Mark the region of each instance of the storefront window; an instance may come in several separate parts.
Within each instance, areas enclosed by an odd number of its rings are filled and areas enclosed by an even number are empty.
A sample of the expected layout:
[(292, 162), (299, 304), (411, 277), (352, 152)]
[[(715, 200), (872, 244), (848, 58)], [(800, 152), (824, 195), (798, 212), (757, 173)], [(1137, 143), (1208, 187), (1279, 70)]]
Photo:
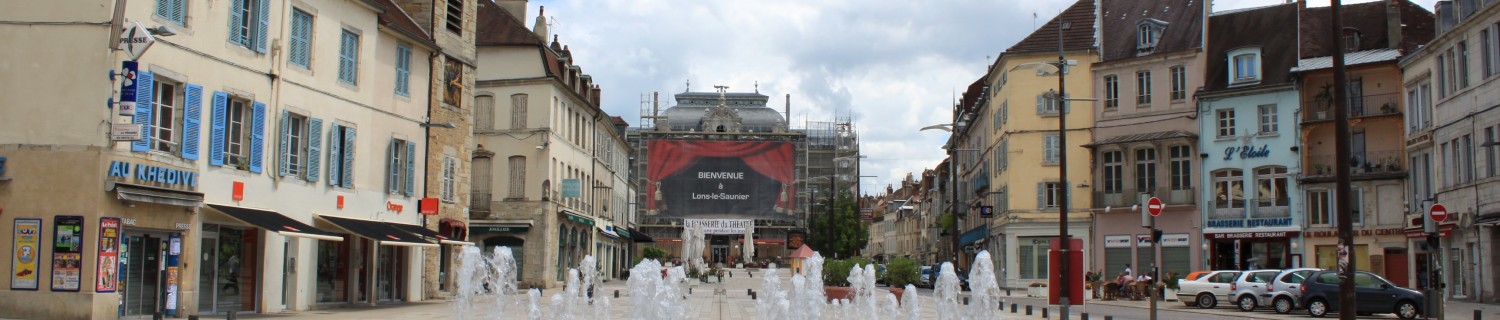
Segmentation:
[(1019, 243), (1018, 247), (1019, 251), (1019, 278), (1024, 279), (1043, 279), (1047, 278), (1048, 266), (1047, 254), (1049, 241), (1056, 238), (1050, 237), (1023, 237), (1018, 239)]
[(349, 241), (349, 237), (345, 236), (345, 241), (338, 242), (330, 241), (318, 241), (316, 273), (316, 302), (321, 303), (347, 302), (348, 257), (347, 253)]
[[(1323, 245), (1315, 247), (1317, 256), (1316, 267), (1331, 270), (1336, 270), (1338, 259), (1336, 245)], [(1355, 245), (1352, 253), (1352, 257), (1356, 257), (1355, 264), (1357, 270), (1371, 270), (1371, 267), (1367, 245)]]
[(200, 266), (199, 301), (199, 309), (201, 313), (222, 314), (231, 310), (246, 311), (253, 311), (256, 305), (255, 295), (257, 276), (255, 272), (259, 257), (257, 229), (205, 224), (204, 229), (202, 255), (203, 262)]

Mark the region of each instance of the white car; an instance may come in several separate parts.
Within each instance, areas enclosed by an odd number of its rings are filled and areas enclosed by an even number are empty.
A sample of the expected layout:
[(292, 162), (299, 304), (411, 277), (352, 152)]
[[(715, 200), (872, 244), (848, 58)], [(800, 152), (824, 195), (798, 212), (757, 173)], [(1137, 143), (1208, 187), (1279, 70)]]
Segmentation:
[(1281, 270), (1267, 269), (1265, 270), (1254, 270), (1243, 272), (1237, 281), (1231, 285), (1231, 296), (1233, 297), (1237, 307), (1242, 311), (1253, 311), (1255, 308), (1263, 306), (1270, 306), (1272, 301), (1270, 292), (1272, 291), (1272, 282), (1281, 272)]
[(1215, 307), (1220, 300), (1228, 301), (1232, 283), (1238, 279), (1242, 272), (1234, 270), (1223, 270), (1212, 272), (1196, 280), (1179, 280), (1178, 299), (1190, 307), (1195, 306), (1206, 309)]
[(1323, 269), (1313, 268), (1298, 268), (1296, 269), (1289, 269), (1280, 273), (1272, 283), (1271, 293), (1270, 291), (1272, 305), (1276, 312), (1280, 314), (1287, 314), (1295, 309), (1302, 308), (1298, 303), (1302, 292), (1300, 287), (1307, 278), (1313, 273)]

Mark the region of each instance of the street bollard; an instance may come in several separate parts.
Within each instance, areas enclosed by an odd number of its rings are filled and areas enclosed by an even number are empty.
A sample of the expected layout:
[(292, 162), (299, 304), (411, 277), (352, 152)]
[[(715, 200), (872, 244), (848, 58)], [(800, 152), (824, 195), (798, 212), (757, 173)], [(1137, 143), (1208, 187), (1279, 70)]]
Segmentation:
[(692, 289), (693, 288), (689, 287), (688, 292), (688, 294), (692, 294)]
[(163, 315), (162, 312), (155, 312), (154, 314), (153, 312), (152, 319), (155, 320), (161, 320), (163, 319)]
[(1033, 308), (1031, 305), (1027, 305), (1025, 311), (1025, 315), (1032, 315), (1033, 313)]
[(229, 310), (226, 316), (226, 320), (233, 320), (237, 319), (237, 311), (232, 309), (230, 310)]
[(758, 294), (751, 291), (750, 296), (752, 299), (753, 300), (757, 300), (758, 298)]
[(747, 289), (747, 295), (753, 295), (753, 290), (748, 288)]
[(1042, 318), (1046, 319), (1047, 317), (1048, 319), (1048, 314), (1049, 308), (1042, 308)]
[(1012, 289), (1007, 288), (1006, 290), (1006, 294), (1007, 296), (1011, 296), (1012, 295), (1011, 290)]
[(614, 290), (614, 298), (618, 299), (620, 296), (619, 290)]
[(1089, 314), (1087, 313), (1081, 313), (1081, 320), (1089, 320)]
[(969, 305), (969, 297), (964, 297), (963, 300), (963, 305)]

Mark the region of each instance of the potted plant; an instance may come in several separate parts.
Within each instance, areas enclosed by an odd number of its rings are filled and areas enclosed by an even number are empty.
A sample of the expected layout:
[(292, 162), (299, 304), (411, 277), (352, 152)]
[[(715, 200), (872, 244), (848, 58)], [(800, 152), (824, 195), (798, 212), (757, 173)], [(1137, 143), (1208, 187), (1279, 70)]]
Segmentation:
[(1163, 295), (1166, 301), (1177, 301), (1177, 293), (1180, 288), (1179, 285), (1180, 277), (1174, 272), (1167, 275), (1163, 280), (1165, 288), (1163, 291)]
[(1029, 297), (1043, 297), (1047, 294), (1046, 290), (1048, 285), (1044, 282), (1036, 281), (1038, 282), (1033, 282), (1028, 285), (1027, 293)]
[(889, 291), (896, 296), (898, 302), (901, 301), (905, 286), (909, 284), (915, 284), (920, 276), (919, 265), (917, 261), (907, 258), (897, 258), (888, 264), (885, 274), (886, 280), (890, 287)]

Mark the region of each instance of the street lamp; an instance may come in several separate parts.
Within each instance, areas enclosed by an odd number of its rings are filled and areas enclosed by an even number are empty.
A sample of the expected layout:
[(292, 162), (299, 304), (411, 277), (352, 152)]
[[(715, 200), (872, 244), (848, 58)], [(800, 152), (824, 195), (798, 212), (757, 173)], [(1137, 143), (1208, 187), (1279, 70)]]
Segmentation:
[[(956, 134), (950, 134), (950, 138), (948, 142), (943, 148), (948, 150), (949, 160), (950, 186), (949, 185), (950, 201), (950, 213), (954, 220), (952, 224), (950, 234), (951, 238), (950, 249), (955, 258), (959, 252), (958, 215), (957, 162), (956, 154), (959, 149), (956, 145)], [(922, 127), (919, 131), (934, 130), (940, 130), (952, 133), (963, 130), (967, 123), (961, 120), (951, 124), (939, 124)]]

